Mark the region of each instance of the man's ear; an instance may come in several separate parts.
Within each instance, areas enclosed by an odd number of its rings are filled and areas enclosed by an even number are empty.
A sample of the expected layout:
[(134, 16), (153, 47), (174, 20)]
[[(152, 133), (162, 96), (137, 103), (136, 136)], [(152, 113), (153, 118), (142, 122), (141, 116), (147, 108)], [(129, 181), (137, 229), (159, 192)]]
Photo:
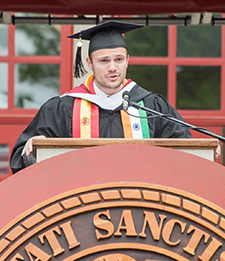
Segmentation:
[(90, 58), (88, 56), (86, 59), (87, 64), (89, 68), (89, 70), (93, 71), (92, 70), (92, 63)]
[(127, 66), (128, 68), (129, 59), (129, 55), (127, 55)]

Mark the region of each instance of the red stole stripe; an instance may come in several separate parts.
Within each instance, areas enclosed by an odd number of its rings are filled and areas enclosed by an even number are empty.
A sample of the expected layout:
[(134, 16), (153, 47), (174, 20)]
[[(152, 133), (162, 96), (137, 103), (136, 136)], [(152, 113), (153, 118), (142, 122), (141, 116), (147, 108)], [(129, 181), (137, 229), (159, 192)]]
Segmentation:
[(91, 138), (99, 138), (99, 107), (92, 103), (91, 104)]
[[(75, 98), (74, 103), (73, 109), (72, 130), (72, 134), (74, 138), (80, 138), (81, 136), (81, 129), (82, 121), (85, 120), (81, 118), (81, 109), (82, 99), (78, 98)], [(91, 103), (90, 110), (90, 115), (91, 115), (90, 119), (86, 119), (87, 124), (87, 128), (90, 128), (90, 133), (91, 137), (89, 138), (98, 138), (99, 136), (99, 108), (95, 104)], [(85, 83), (85, 84), (81, 84), (80, 86), (73, 89), (68, 93), (85, 93), (94, 94), (93, 77), (90, 76)], [(85, 86), (86, 83), (87, 86)]]
[(76, 98), (74, 101), (73, 111), (72, 128), (72, 133), (73, 138), (80, 138), (80, 114), (81, 100), (80, 98)]

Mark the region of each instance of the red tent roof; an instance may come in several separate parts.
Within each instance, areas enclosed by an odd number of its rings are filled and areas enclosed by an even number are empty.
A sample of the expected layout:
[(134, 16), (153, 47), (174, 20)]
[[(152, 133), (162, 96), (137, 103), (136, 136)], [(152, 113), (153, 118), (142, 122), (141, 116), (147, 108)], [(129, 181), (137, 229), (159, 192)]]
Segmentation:
[(0, 0), (0, 11), (22, 12), (33, 13), (60, 14), (83, 15), (93, 14), (96, 15), (141, 15), (160, 14), (191, 13), (195, 12), (201, 13), (205, 12), (218, 13), (225, 13), (225, 1), (223, 0), (160, 0), (87, 0), (19, 0)]

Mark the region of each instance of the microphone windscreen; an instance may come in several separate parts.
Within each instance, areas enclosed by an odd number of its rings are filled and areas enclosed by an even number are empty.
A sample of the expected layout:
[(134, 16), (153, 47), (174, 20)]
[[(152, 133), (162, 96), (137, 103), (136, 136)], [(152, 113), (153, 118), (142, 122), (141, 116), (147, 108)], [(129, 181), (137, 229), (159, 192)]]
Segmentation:
[(130, 97), (130, 92), (128, 91), (124, 91), (122, 95), (123, 98), (126, 96)]

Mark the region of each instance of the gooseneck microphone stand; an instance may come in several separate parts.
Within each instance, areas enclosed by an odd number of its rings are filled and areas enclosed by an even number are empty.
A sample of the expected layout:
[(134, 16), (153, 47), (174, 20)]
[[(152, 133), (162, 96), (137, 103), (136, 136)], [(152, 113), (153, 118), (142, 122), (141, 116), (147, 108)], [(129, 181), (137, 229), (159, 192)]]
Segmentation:
[(170, 115), (167, 115), (156, 111), (143, 106), (138, 103), (130, 101), (129, 100), (129, 105), (134, 107), (138, 109), (141, 109), (151, 114), (156, 115), (160, 117), (173, 122), (194, 130), (200, 132), (218, 139), (224, 143), (225, 143), (225, 138), (221, 136), (211, 132), (208, 130), (204, 128), (197, 127), (193, 125), (187, 123), (183, 121), (179, 120), (175, 118)]

